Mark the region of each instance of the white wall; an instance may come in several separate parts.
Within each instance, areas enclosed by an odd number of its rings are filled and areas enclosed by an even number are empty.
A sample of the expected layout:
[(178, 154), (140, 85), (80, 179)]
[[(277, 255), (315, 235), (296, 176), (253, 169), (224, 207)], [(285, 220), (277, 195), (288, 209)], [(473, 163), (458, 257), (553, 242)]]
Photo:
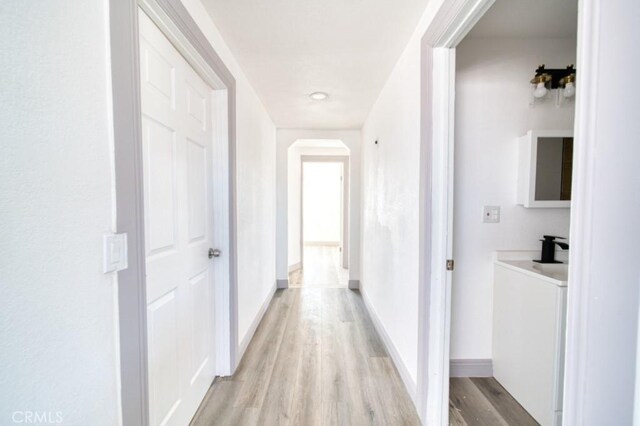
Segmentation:
[[(0, 378), (0, 424), (10, 423), (13, 410), (51, 411), (69, 424), (119, 425), (120, 421), (116, 275), (102, 275), (102, 235), (115, 230), (115, 206), (107, 0), (71, 1), (64, 4), (48, 1), (37, 6), (18, 1), (5, 4), (0, 15), (0, 36), (3, 103), (0, 107), (0, 139), (3, 143), (0, 191), (1, 264), (0, 273), (4, 301), (0, 327), (2, 342)], [(193, 0), (186, 4), (238, 80), (238, 186), (240, 334), (242, 338), (275, 283), (275, 127), (244, 78), (197, 0)]]
[(0, 17), (0, 65), (2, 101), (0, 105), (0, 139), (2, 147), (0, 158), (0, 284), (2, 290), (2, 310), (0, 314), (0, 425), (23, 420), (20, 414), (12, 420), (13, 411), (26, 410), (49, 413), (55, 421), (59, 412), (64, 424), (118, 425), (120, 420), (116, 276), (102, 274), (102, 235), (115, 229), (114, 178), (108, 24), (108, 2), (104, 0), (70, 0), (33, 3), (17, 1), (3, 2)]
[(276, 177), (276, 132), (275, 127), (266, 110), (245, 76), (207, 12), (199, 0), (182, 0), (185, 6), (236, 80), (237, 102), (236, 162), (237, 172), (237, 223), (238, 235), (237, 250), (238, 272), (238, 328), (240, 341), (247, 341), (256, 316), (275, 286), (275, 221), (276, 201), (275, 197)]
[(288, 270), (295, 268), (301, 261), (300, 243), (302, 222), (301, 219), (301, 196), (302, 192), (301, 183), (301, 169), (302, 165), (301, 158), (303, 155), (316, 156), (350, 156), (350, 151), (346, 148), (320, 148), (299, 146), (296, 142), (288, 150), (288, 156), (287, 160), (288, 168), (287, 187), (288, 191), (287, 212), (288, 228), (287, 232), (288, 246)]
[[(299, 191), (299, 174), (300, 166), (296, 168), (295, 163), (291, 163), (291, 171), (298, 174), (289, 179), (289, 147), (299, 140), (340, 140), (349, 148), (350, 174), (349, 239), (352, 243), (349, 248), (349, 280), (358, 280), (360, 276), (360, 230), (360, 178), (361, 174), (360, 161), (361, 132), (356, 130), (309, 130), (277, 129), (277, 213), (276, 270), (278, 280), (288, 280), (289, 266), (299, 262), (299, 255), (293, 254), (291, 258), (289, 254), (291, 245), (291, 251), (299, 250), (299, 238), (294, 235), (290, 238), (289, 233), (289, 217), (300, 217), (300, 204), (299, 199), (293, 198)], [(327, 155), (317, 153), (314, 155)]]
[[(540, 63), (545, 63), (550, 68), (563, 68), (576, 62), (576, 39), (466, 39), (457, 47), (456, 64), (455, 186), (454, 243), (453, 248), (456, 267), (452, 277), (451, 359), (491, 359), (492, 330), (493, 254), (496, 250), (540, 250), (542, 234), (569, 237), (569, 209), (528, 209), (516, 205), (516, 190), (518, 150), (517, 138), (531, 129), (539, 130), (572, 129), (575, 109), (573, 105), (556, 108), (553, 102), (529, 108), (529, 80)], [(484, 205), (497, 205), (501, 207), (501, 222), (497, 224), (482, 223), (482, 210)]]
[(306, 162), (303, 166), (303, 234), (304, 242), (334, 244), (340, 244), (342, 237), (341, 233), (342, 225), (342, 163), (312, 163)]
[(410, 386), (415, 387), (417, 376), (418, 295), (418, 210), (420, 131), (420, 44), (413, 38), (386, 84), (363, 126), (362, 164), (363, 169), (362, 180), (363, 204), (362, 235), (361, 290), (375, 312), (400, 356), (405, 368), (409, 373), (412, 382)]
[[(577, 120), (586, 130), (573, 148), (581, 161), (579, 171), (588, 173), (588, 177), (575, 200), (583, 208), (581, 218), (572, 217), (572, 243), (574, 250), (570, 258), (573, 265), (582, 264), (580, 270), (570, 267), (569, 276), (580, 276), (574, 284), (581, 290), (568, 292), (569, 328), (567, 350), (573, 360), (580, 360), (579, 370), (575, 370), (569, 363), (566, 387), (573, 388), (581, 417), (577, 419), (572, 411), (565, 416), (565, 424), (599, 425), (608, 424), (613, 425), (632, 424), (634, 407), (634, 389), (636, 372), (636, 351), (640, 266), (638, 255), (640, 228), (640, 174), (638, 169), (640, 124), (639, 111), (640, 88), (621, 79), (607, 79), (608, 70), (640, 68), (640, 56), (636, 44), (640, 37), (640, 2), (633, 0), (582, 0), (579, 19), (580, 49), (577, 71), (588, 63), (590, 67), (587, 79), (592, 82), (587, 105), (577, 108)], [(599, 30), (594, 34), (587, 25), (591, 21)], [(579, 103), (582, 99), (577, 85)]]

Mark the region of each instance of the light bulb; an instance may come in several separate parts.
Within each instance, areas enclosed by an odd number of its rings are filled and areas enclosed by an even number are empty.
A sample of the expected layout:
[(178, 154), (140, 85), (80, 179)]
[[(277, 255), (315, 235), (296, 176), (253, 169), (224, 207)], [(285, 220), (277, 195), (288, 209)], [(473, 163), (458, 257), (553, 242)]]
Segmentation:
[(576, 90), (573, 82), (567, 82), (564, 88), (563, 94), (565, 98), (569, 98), (574, 96), (576, 92)]
[(547, 93), (547, 88), (546, 88), (544, 83), (542, 82), (538, 82), (536, 88), (534, 91), (534, 97), (539, 98), (540, 98), (544, 97)]

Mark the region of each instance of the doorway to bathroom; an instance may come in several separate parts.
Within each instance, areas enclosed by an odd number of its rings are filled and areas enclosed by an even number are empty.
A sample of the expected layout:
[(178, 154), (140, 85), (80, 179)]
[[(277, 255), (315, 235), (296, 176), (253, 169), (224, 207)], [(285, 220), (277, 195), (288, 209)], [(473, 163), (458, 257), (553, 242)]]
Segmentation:
[[(557, 264), (536, 262), (544, 259), (541, 241), (545, 235), (569, 239), (570, 221), (570, 200), (575, 96), (577, 13), (577, 0), (533, 4), (496, 1), (455, 49), (455, 77), (453, 187), (452, 258), (450, 339), (449, 356), (451, 419), (459, 416), (468, 422), (480, 412), (487, 424), (559, 425), (562, 418), (562, 389), (564, 377), (564, 344), (568, 283), (568, 246), (560, 240), (552, 243)], [(545, 19), (554, 15), (553, 23)]]

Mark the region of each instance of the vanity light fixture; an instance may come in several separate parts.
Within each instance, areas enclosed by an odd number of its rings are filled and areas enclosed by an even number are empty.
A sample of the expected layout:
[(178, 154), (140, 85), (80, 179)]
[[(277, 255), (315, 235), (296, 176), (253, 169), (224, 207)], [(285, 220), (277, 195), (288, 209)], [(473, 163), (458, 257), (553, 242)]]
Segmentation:
[(575, 84), (575, 73), (573, 73), (561, 79), (561, 84), (563, 88), (563, 96), (566, 98), (570, 98), (574, 96), (575, 96), (576, 91)]
[(315, 93), (311, 93), (309, 96), (312, 100), (319, 101), (320, 101), (324, 100), (328, 98), (328, 94), (324, 92), (313, 92)]
[(536, 69), (534, 78), (530, 81), (531, 85), (531, 95), (530, 106), (533, 107), (537, 103), (544, 102), (549, 92), (555, 89), (555, 102), (556, 106), (560, 106), (565, 101), (575, 96), (576, 90), (576, 71), (573, 65), (568, 66), (564, 69), (546, 69), (544, 64)]

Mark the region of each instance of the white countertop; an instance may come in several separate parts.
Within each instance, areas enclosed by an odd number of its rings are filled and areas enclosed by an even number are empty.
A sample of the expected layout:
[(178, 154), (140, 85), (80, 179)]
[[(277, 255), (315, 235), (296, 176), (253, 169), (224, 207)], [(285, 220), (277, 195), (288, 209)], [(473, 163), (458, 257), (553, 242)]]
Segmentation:
[(566, 263), (562, 264), (543, 264), (534, 262), (531, 260), (508, 260), (496, 260), (495, 264), (542, 280), (563, 287), (567, 286), (568, 274), (568, 266)]

